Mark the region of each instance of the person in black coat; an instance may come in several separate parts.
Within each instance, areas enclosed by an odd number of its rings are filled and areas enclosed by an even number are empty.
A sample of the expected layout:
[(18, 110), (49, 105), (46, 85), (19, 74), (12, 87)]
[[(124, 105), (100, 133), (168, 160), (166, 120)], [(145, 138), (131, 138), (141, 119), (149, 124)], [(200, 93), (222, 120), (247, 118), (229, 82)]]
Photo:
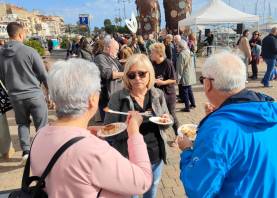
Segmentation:
[(249, 78), (253, 78), (251, 79), (256, 80), (258, 76), (258, 66), (260, 59), (260, 54), (256, 52), (260, 51), (257, 49), (260, 48), (261, 48), (262, 43), (260, 37), (260, 35), (258, 31), (254, 31), (252, 35), (252, 37), (249, 42), (251, 49), (251, 53), (252, 59), (251, 63), (252, 69), (252, 73), (253, 75)]
[(214, 40), (214, 35), (210, 32), (209, 32), (206, 39), (203, 41), (206, 43), (207, 47), (207, 55), (208, 57), (211, 53), (212, 55), (212, 47)]
[(171, 34), (168, 34), (165, 39), (164, 42), (165, 47), (165, 51), (167, 59), (168, 59), (173, 63), (174, 52), (173, 37)]
[(262, 44), (262, 56), (265, 61), (267, 65), (267, 70), (262, 81), (262, 84), (266, 87), (271, 87), (269, 83), (269, 82), (272, 77), (274, 68), (276, 64), (277, 54), (277, 27), (273, 27), (275, 28), (272, 28), (271, 33), (263, 39)]

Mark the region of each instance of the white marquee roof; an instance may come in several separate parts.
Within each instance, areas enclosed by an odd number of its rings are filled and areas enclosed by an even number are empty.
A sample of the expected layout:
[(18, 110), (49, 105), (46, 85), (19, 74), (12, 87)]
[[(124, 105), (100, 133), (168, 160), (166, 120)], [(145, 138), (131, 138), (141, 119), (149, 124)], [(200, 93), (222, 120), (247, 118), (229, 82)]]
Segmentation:
[(208, 6), (206, 6), (198, 12), (192, 15), (187, 18), (180, 21), (179, 22), (179, 28), (182, 27), (194, 25), (198, 25), (217, 24), (224, 24), (231, 23), (229, 24), (241, 23), (258, 22), (259, 20), (259, 16), (248, 14), (240, 11), (232, 7), (231, 7), (222, 1), (220, 0), (211, 0)]

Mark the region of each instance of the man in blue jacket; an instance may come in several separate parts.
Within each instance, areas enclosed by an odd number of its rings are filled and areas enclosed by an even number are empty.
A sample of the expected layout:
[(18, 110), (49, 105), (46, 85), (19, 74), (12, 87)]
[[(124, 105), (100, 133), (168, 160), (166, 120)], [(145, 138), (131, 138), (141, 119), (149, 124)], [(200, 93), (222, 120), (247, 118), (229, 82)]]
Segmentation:
[(225, 52), (210, 57), (204, 65), (201, 80), (204, 85), (205, 93), (211, 104), (207, 105), (207, 117), (203, 119), (199, 125), (197, 136), (194, 144), (185, 137), (178, 140), (179, 146), (182, 151), (180, 164), (181, 170), (180, 177), (182, 181), (188, 197), (221, 197), (228, 198), (241, 197), (245, 198), (264, 197), (277, 197), (277, 105), (271, 97), (245, 89), (246, 74), (245, 65), (238, 56)]

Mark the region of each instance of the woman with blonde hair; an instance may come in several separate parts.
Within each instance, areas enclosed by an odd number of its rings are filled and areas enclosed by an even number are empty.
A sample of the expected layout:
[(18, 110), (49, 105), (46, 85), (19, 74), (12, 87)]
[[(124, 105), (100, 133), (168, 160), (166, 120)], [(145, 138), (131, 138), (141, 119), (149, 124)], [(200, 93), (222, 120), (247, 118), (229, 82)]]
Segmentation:
[[(124, 112), (132, 111), (145, 112), (152, 112), (153, 116), (160, 116), (169, 119), (170, 118), (165, 99), (162, 91), (154, 87), (155, 81), (155, 75), (153, 67), (147, 56), (143, 54), (135, 54), (129, 58), (125, 66), (123, 79), (125, 87), (124, 89), (113, 94), (108, 105), (109, 109)], [(144, 117), (143, 122), (139, 129), (144, 138), (152, 166), (153, 176), (153, 182), (150, 190), (143, 195), (144, 198), (155, 198), (157, 193), (158, 185), (161, 178), (164, 161), (166, 163), (166, 152), (165, 145), (166, 143), (163, 137), (164, 131), (166, 127), (158, 125), (149, 121), (150, 118)], [(109, 140), (112, 145), (126, 157), (130, 157), (130, 154), (127, 149), (127, 132), (125, 132)], [(126, 120), (126, 116), (107, 113), (104, 122), (106, 124), (117, 122), (121, 122)]]
[(129, 46), (132, 50), (134, 54), (136, 54), (141, 53), (140, 46), (139, 48), (138, 41), (138, 37), (136, 35), (132, 35), (131, 40), (130, 46)]
[(147, 54), (146, 45), (142, 36), (140, 34), (138, 37), (138, 45), (140, 49), (141, 53), (146, 54)]
[(190, 33), (188, 37), (188, 42), (187, 44), (189, 48), (192, 53), (193, 60), (195, 68), (196, 68), (196, 59), (197, 45), (197, 41), (195, 33)]
[(119, 57), (119, 62), (123, 65), (125, 65), (127, 61), (128, 58), (133, 55), (133, 53), (132, 49), (125, 44), (120, 48)]

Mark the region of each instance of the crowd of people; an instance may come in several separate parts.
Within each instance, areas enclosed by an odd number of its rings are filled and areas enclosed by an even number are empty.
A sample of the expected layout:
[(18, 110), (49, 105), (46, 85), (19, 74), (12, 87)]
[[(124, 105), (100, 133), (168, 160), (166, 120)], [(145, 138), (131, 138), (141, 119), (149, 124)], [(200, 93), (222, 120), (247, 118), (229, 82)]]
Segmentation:
[[(177, 131), (180, 125), (176, 114), (177, 86), (179, 90), (179, 100), (184, 104), (183, 113), (189, 112), (196, 104), (192, 86), (197, 83), (196, 70), (196, 62), (197, 40), (195, 35), (191, 34), (185, 39), (178, 35), (168, 35), (156, 41), (151, 34), (145, 37), (135, 35), (125, 36), (118, 34), (97, 37), (92, 44), (86, 37), (79, 38), (74, 43), (68, 40), (66, 59), (57, 61), (47, 72), (42, 60), (35, 50), (24, 45), (25, 33), (23, 26), (13, 22), (8, 25), (7, 29), (10, 39), (0, 50), (0, 79), (3, 84), (1, 92), (8, 94), (15, 114), (23, 161), (30, 160), (32, 175), (41, 176), (48, 163), (59, 148), (73, 138), (84, 137), (81, 141), (66, 150), (45, 180), (45, 190), (49, 197), (105, 197), (110, 198), (137, 197), (141, 195), (145, 198), (155, 198), (161, 178), (164, 165), (168, 162), (167, 144), (165, 131), (172, 125), (158, 125), (141, 115), (147, 112), (172, 121), (176, 139), (171, 146), (177, 146), (181, 149), (180, 178), (188, 197), (277, 197), (277, 179), (276, 165), (277, 111), (277, 105), (272, 97), (246, 89), (248, 62), (252, 63), (253, 79), (257, 78), (260, 53), (267, 64), (267, 71), (262, 82), (267, 88), (276, 64), (277, 52), (277, 28), (273, 28), (271, 33), (261, 41), (258, 31), (254, 33), (250, 43), (247, 38), (249, 31), (244, 33), (238, 44), (244, 54), (243, 58), (230, 52), (223, 52), (210, 56), (202, 66), (202, 74), (199, 80), (209, 101), (206, 107), (206, 117), (199, 123), (196, 140), (193, 142), (185, 136), (179, 137)], [(97, 138), (97, 131), (103, 126), (89, 126), (90, 121), (99, 112), (103, 125), (120, 122), (127, 122), (127, 130), (115, 136), (104, 139)], [(5, 113), (1, 107), (1, 127), (8, 138), (0, 138), (1, 152), (6, 158), (10, 157), (10, 138)], [(47, 103), (54, 103), (57, 119), (48, 124), (48, 112)], [(31, 147), (30, 138), (31, 115), (37, 132)], [(107, 109), (128, 113), (128, 115), (110, 114)]]
[[(266, 72), (261, 82), (266, 88), (273, 87), (270, 85), (270, 81), (276, 79), (277, 53), (277, 29), (275, 26), (271, 31), (269, 35), (268, 35), (262, 40), (261, 35), (258, 31), (254, 31), (250, 40), (248, 38), (250, 33), (248, 29), (244, 30), (242, 35), (238, 41), (237, 45), (242, 55), (241, 57), (246, 65), (246, 75), (247, 79), (250, 78), (253, 80), (258, 80), (258, 66), (262, 57), (267, 66)], [(252, 70), (252, 76), (248, 76), (248, 65), (251, 64)]]

